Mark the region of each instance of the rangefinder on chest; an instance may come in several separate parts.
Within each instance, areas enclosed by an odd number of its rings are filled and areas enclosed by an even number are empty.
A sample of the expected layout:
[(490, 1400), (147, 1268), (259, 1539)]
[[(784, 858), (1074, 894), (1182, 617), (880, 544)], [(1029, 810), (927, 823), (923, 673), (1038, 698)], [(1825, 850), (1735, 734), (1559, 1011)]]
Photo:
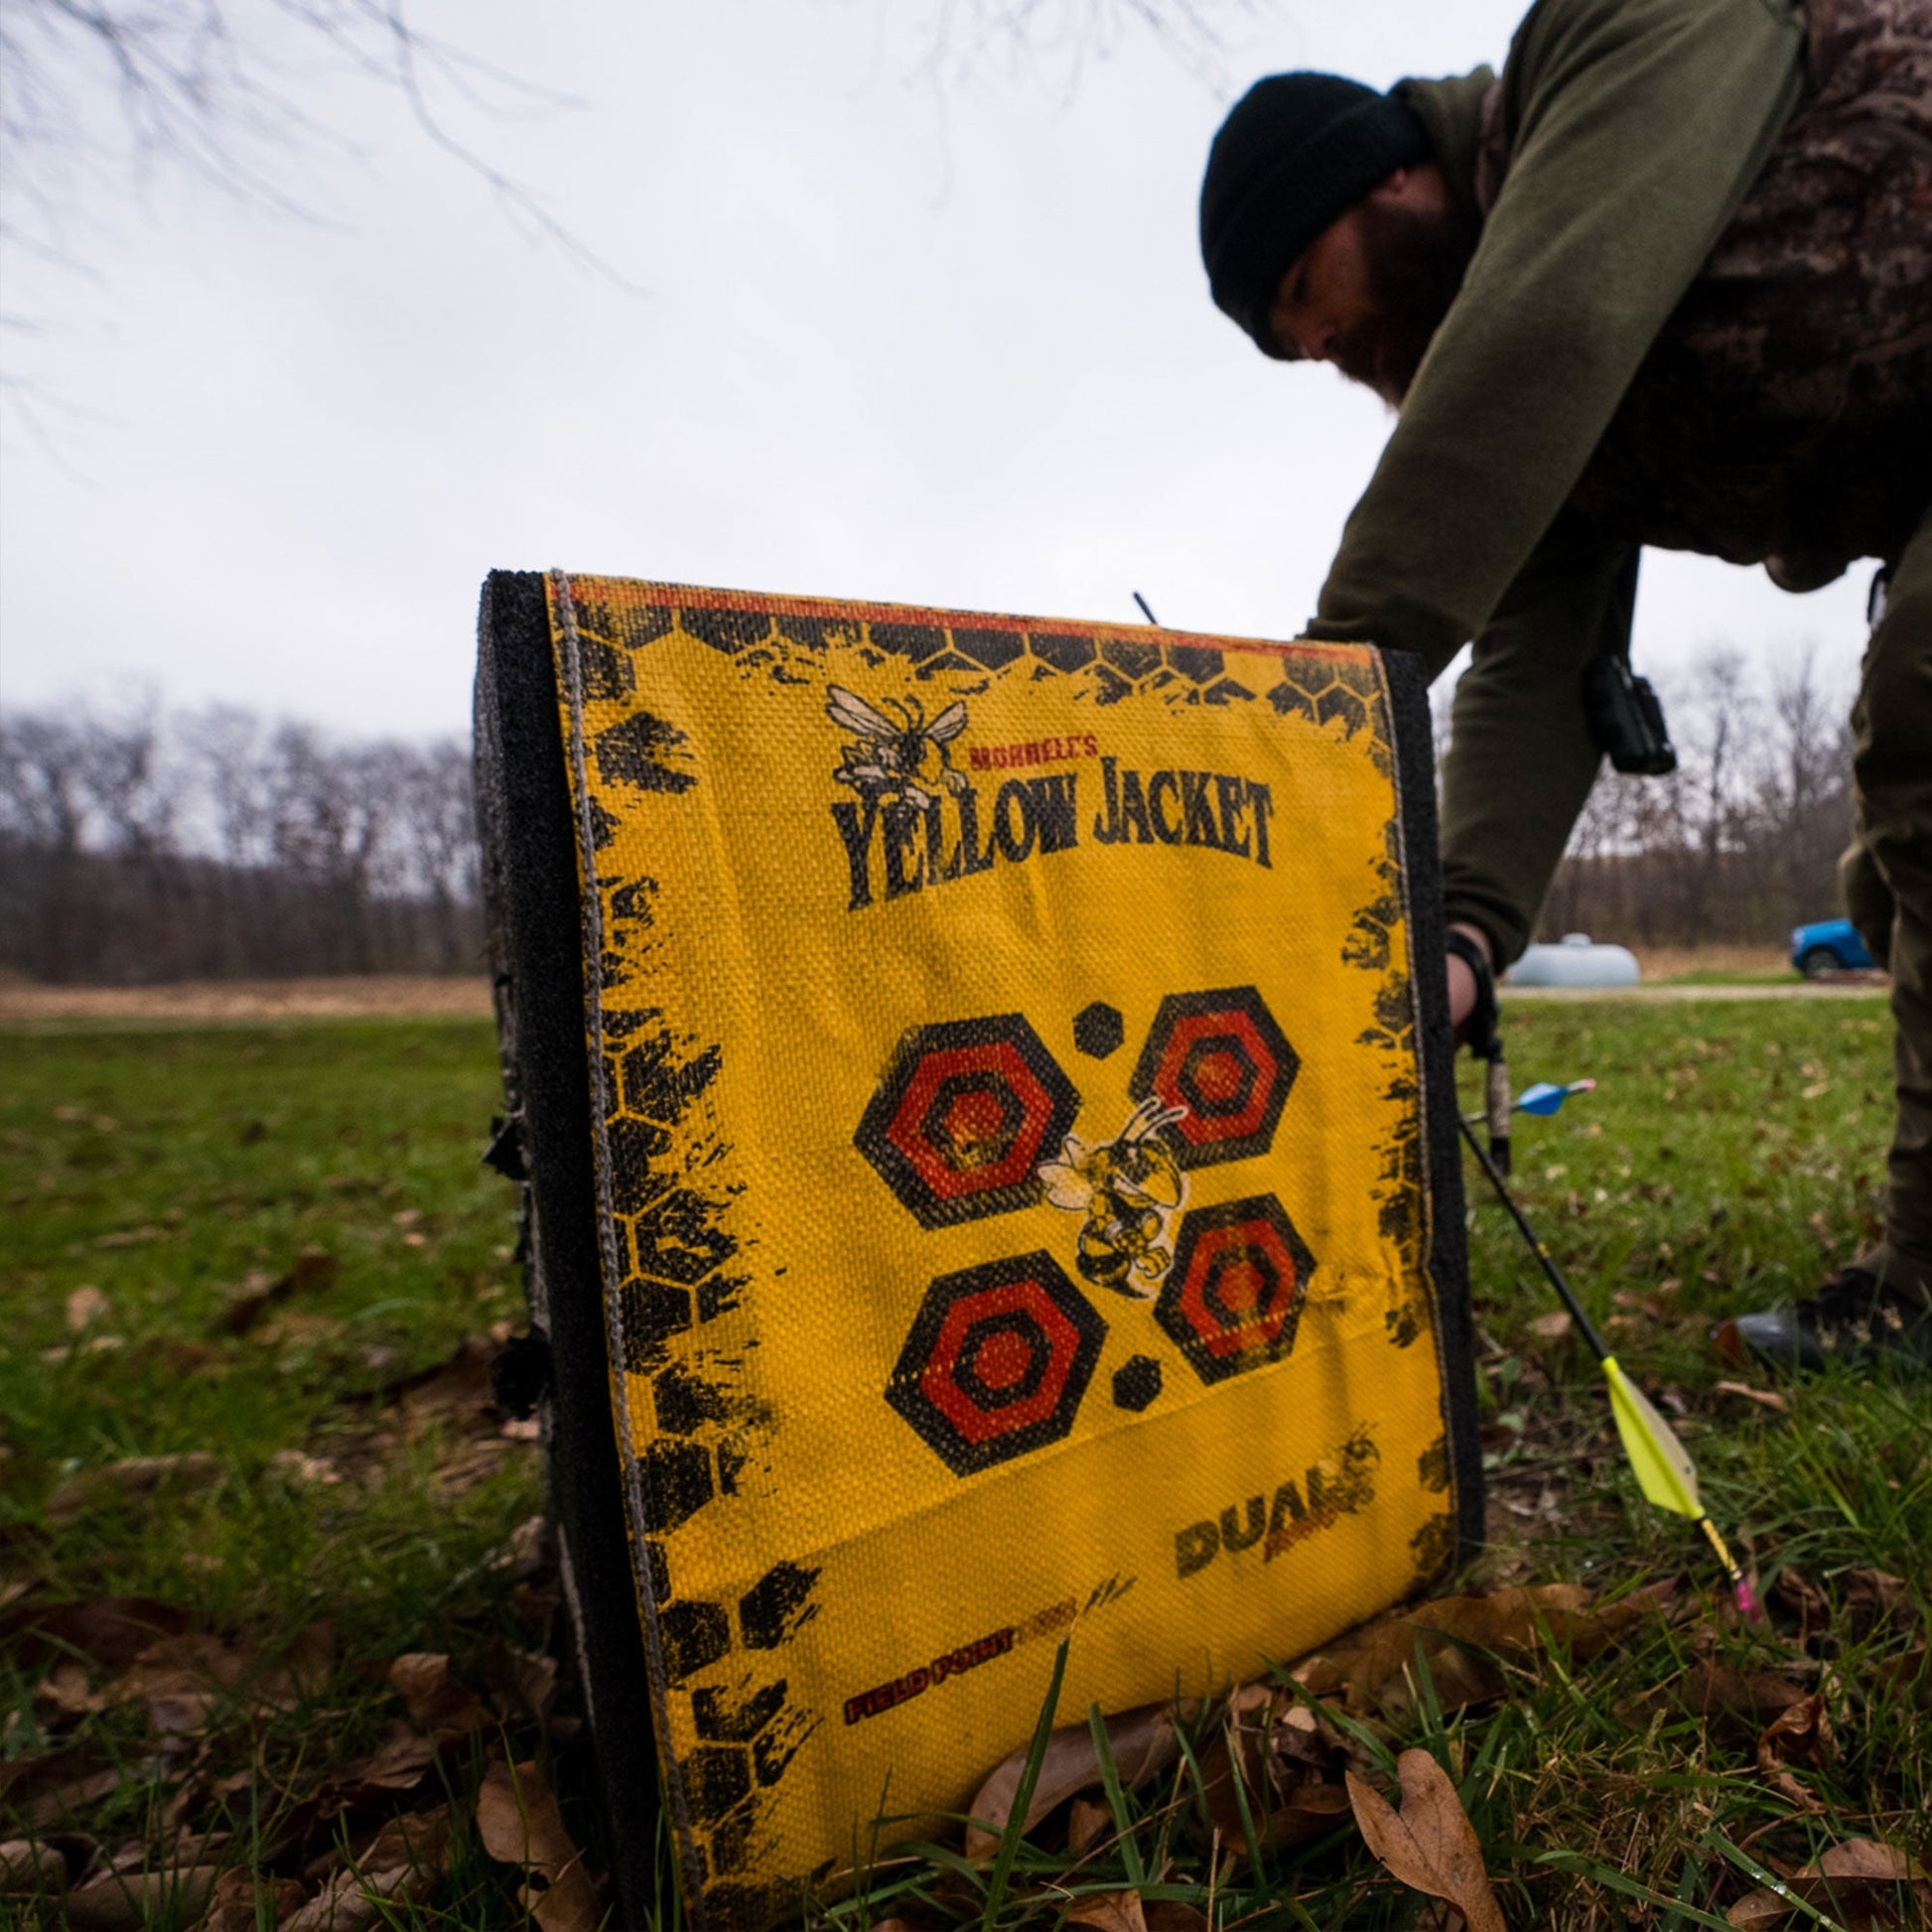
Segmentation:
[(1668, 775), (1678, 766), (1660, 702), (1649, 680), (1634, 674), (1626, 657), (1618, 651), (1594, 656), (1585, 668), (1582, 697), (1592, 740), (1617, 772), (1636, 775)]
[(485, 585), (478, 697), (479, 775), (505, 1078), (525, 1173), (529, 1303), (554, 1357), (543, 1428), (623, 1922), (641, 1923), (658, 1882), (659, 1830), (695, 1926), (755, 1932), (845, 1888), (897, 1842), (954, 1834), (983, 1774), (1031, 1736), (1062, 1643), (1061, 1722), (1213, 1691), (1300, 1654), (1438, 1579), (1481, 1524), (1427, 704), (1408, 660), (1359, 646), (1266, 646), (1158, 630), (506, 572)]

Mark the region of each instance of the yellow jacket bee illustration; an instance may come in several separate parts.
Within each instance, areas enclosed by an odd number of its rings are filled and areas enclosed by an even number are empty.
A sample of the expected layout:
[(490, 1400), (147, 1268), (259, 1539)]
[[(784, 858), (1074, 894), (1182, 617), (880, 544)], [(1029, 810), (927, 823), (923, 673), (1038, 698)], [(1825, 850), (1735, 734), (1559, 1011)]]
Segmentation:
[(900, 800), (922, 810), (933, 801), (941, 784), (955, 792), (964, 786), (966, 778), (952, 767), (949, 745), (967, 726), (965, 702), (957, 700), (927, 721), (917, 699), (882, 700), (883, 712), (847, 689), (834, 685), (828, 687), (826, 714), (833, 723), (853, 734), (860, 742), (847, 748), (834, 777), (870, 798), (888, 802)]
[(1167, 1237), (1168, 1224), (1185, 1200), (1186, 1179), (1160, 1131), (1186, 1116), (1184, 1106), (1164, 1107), (1159, 1097), (1150, 1097), (1135, 1108), (1115, 1140), (1088, 1148), (1075, 1136), (1065, 1137), (1062, 1160), (1041, 1165), (1036, 1171), (1048, 1200), (1058, 1208), (1086, 1214), (1078, 1239), (1077, 1267), (1086, 1280), (1136, 1299), (1151, 1299), (1173, 1260)]

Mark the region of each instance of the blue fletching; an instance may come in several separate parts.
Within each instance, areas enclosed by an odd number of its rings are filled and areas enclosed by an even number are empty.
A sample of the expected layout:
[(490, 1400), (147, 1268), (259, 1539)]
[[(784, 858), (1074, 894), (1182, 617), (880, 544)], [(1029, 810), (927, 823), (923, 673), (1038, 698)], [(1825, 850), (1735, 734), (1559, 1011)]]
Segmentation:
[(1564, 1085), (1556, 1085), (1546, 1082), (1536, 1083), (1525, 1089), (1515, 1102), (1515, 1110), (1546, 1117), (1557, 1113), (1569, 1095), (1594, 1090), (1594, 1079), (1584, 1079)]

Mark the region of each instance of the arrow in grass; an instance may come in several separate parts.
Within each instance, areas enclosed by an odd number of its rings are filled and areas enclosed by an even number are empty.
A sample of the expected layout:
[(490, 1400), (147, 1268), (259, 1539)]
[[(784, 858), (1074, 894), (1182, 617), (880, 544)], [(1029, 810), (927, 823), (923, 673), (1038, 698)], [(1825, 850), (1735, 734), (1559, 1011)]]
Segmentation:
[(1608, 1387), (1613, 1416), (1627, 1456), (1645, 1497), (1655, 1506), (1691, 1520), (1702, 1531), (1728, 1578), (1740, 1609), (1754, 1619), (1762, 1616), (1752, 1589), (1701, 1502), (1696, 1467), (1673, 1429), (1628, 1377), (1580, 1304), (1570, 1284), (1533, 1229), (1501, 1175), (1466, 1121), (1459, 1123), (1464, 1139), (1601, 1368)]

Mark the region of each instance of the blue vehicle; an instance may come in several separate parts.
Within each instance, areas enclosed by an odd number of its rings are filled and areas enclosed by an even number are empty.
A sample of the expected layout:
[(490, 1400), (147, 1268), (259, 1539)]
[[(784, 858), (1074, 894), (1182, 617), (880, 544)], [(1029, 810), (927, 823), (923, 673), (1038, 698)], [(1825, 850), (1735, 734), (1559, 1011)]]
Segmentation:
[(1791, 937), (1791, 960), (1794, 967), (1809, 979), (1831, 970), (1870, 969), (1876, 964), (1849, 919), (1841, 918), (1794, 927)]

